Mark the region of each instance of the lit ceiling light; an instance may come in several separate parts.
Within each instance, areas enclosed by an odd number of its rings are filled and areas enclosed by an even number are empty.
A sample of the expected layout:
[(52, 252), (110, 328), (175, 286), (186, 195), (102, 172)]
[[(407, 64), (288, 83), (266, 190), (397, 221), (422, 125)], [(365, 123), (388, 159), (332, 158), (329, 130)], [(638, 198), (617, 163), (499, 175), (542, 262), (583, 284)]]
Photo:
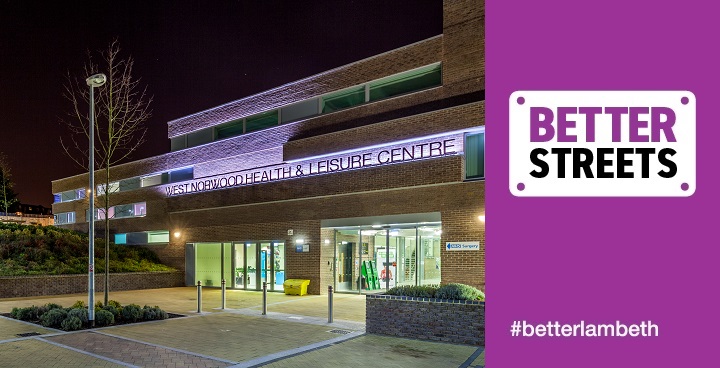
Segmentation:
[(373, 228), (380, 228), (383, 226), (381, 225), (372, 225)]
[(399, 235), (399, 231), (395, 230), (391, 231), (390, 231), (389, 235), (394, 236), (395, 236)]

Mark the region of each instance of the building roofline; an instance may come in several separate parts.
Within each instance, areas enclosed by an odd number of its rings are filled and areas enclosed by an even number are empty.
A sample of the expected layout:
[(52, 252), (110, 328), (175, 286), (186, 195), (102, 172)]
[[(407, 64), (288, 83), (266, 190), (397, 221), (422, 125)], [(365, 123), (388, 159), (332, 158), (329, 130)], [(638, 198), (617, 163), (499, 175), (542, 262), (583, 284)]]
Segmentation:
[(324, 75), (337, 71), (341, 69), (350, 67), (350, 66), (400, 50), (414, 46), (418, 44), (442, 37), (443, 33), (435, 36), (425, 39), (397, 48), (356, 61), (325, 71), (297, 80), (289, 82), (279, 86), (263, 91), (229, 102), (216, 106), (188, 115), (177, 118), (167, 122), (167, 125), (206, 113), (218, 109), (238, 103), (242, 101), (292, 85)]

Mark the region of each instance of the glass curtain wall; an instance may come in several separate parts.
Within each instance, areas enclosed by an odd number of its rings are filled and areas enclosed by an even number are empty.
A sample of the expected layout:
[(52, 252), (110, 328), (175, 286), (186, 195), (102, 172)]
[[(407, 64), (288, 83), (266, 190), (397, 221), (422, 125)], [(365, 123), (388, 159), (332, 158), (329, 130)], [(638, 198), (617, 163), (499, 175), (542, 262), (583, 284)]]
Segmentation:
[(409, 224), (335, 228), (335, 289), (339, 292), (375, 292), (401, 285), (420, 285), (439, 284), (441, 263), (440, 252), (441, 224)]

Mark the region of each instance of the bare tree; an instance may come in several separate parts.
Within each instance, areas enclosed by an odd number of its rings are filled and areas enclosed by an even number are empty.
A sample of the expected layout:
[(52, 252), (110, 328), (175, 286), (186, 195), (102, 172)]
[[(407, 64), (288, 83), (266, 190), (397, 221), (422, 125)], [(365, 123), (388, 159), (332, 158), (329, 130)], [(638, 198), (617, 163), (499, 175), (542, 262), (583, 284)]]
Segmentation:
[(13, 183), (10, 181), (11, 173), (11, 168), (7, 157), (4, 153), (0, 153), (0, 205), (2, 205), (3, 211), (6, 217), (7, 217), (8, 208), (12, 206), (17, 201), (16, 194), (12, 190)]
[[(106, 85), (96, 88), (95, 97), (96, 111), (98, 115), (95, 119), (95, 164), (98, 170), (103, 172), (100, 188), (91, 188), (91, 195), (95, 195), (101, 204), (98, 209), (100, 217), (104, 217), (105, 227), (105, 284), (104, 305), (108, 304), (109, 276), (109, 259), (111, 195), (120, 189), (117, 185), (111, 185), (110, 174), (111, 167), (125, 160), (144, 142), (147, 129), (145, 123), (151, 116), (150, 105), (153, 97), (147, 94), (147, 87), (140, 86), (140, 79), (133, 78), (132, 74), (134, 61), (131, 57), (120, 58), (120, 48), (116, 39), (106, 49), (99, 52), (101, 60), (100, 65), (93, 62), (92, 54), (88, 53), (88, 62), (84, 68), (84, 75), (72, 78), (68, 72), (64, 96), (73, 105), (68, 120), (63, 121), (72, 134), (69, 138), (60, 141), (67, 155), (83, 168), (87, 168), (89, 148), (89, 88), (85, 82), (86, 78), (97, 73), (104, 73), (107, 77)], [(94, 220), (96, 214), (90, 215)]]

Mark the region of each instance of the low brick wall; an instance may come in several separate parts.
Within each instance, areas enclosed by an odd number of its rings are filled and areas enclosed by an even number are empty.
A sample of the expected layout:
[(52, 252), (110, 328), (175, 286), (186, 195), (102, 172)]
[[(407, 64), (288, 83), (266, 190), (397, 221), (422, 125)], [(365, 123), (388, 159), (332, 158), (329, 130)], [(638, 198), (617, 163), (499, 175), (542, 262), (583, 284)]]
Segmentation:
[(465, 301), (383, 295), (366, 295), (366, 331), (369, 333), (447, 342), (481, 346), (485, 346), (485, 303), (477, 301)]
[[(29, 276), (0, 277), (0, 298), (26, 297), (86, 293), (88, 289), (88, 275), (63, 275)], [(159, 288), (184, 286), (184, 274), (180, 272), (144, 272), (140, 273), (110, 273), (110, 289), (115, 291)], [(105, 274), (95, 274), (95, 291), (104, 293)]]

